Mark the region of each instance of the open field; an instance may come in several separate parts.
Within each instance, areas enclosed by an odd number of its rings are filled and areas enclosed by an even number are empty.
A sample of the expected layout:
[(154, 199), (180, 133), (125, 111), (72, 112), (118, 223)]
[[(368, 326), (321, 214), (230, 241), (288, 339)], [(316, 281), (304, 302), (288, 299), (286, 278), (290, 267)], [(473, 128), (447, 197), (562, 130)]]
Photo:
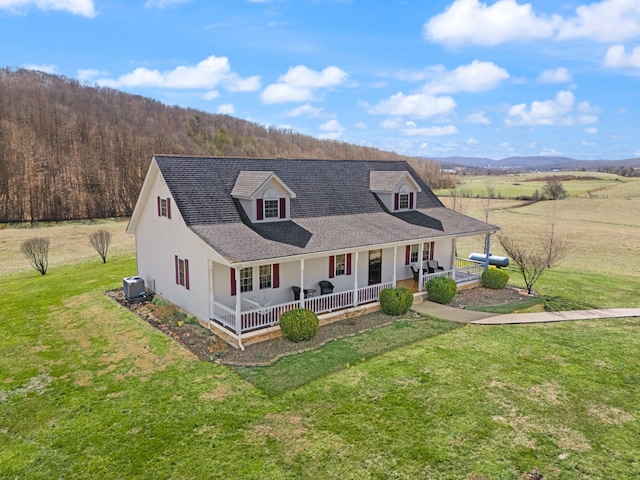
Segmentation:
[[(121, 286), (121, 278), (136, 273), (132, 237), (124, 235), (125, 221), (93, 224), (77, 222), (29, 229), (9, 227), (0, 230), (0, 294), (4, 300), (0, 312), (0, 478), (50, 479), (195, 478), (284, 479), (409, 479), (526, 480), (536, 471), (551, 479), (634, 479), (640, 477), (640, 356), (640, 318), (541, 325), (457, 328), (371, 358), (357, 337), (327, 349), (287, 358), (280, 367), (282, 372), (312, 369), (328, 354), (334, 362), (347, 348), (364, 354), (337, 372), (269, 397), (225, 366), (200, 361), (168, 337), (103, 295), (106, 290)], [(558, 230), (573, 243), (572, 253), (560, 267), (546, 272), (535, 288), (542, 293), (600, 307), (640, 307), (640, 193), (625, 184), (610, 190), (608, 198), (573, 198), (557, 202)], [(551, 201), (517, 208), (517, 201), (493, 201), (489, 221), (524, 240), (535, 237), (548, 219)], [(18, 249), (21, 241), (32, 236), (52, 237), (50, 270), (44, 277), (32, 270)], [(87, 238), (96, 228), (109, 228), (115, 236), (107, 264), (103, 264)], [(480, 199), (463, 199), (462, 212), (484, 218)], [(460, 256), (483, 249), (477, 238), (458, 243)], [(512, 283), (519, 284), (515, 272), (510, 269)], [(495, 239), (493, 253), (501, 254)]]
[[(4, 300), (0, 326), (0, 478), (63, 478), (120, 479), (127, 478), (356, 479), (524, 479), (537, 470), (549, 479), (632, 479), (640, 476), (640, 409), (637, 399), (640, 394), (640, 320), (630, 319), (512, 327), (462, 327), (354, 364), (341, 371), (271, 398), (223, 366), (199, 361), (173, 341), (109, 299), (103, 292), (116, 286), (135, 266), (131, 255), (113, 257), (106, 265), (91, 260), (54, 268), (44, 277), (33, 271), (10, 274), (0, 278), (0, 293)], [(306, 357), (290, 358), (288, 369), (311, 368)]]
[[(555, 178), (561, 181), (570, 197), (586, 197), (609, 198), (623, 194), (624, 189), (629, 188), (629, 196), (633, 190), (640, 189), (640, 178), (635, 177), (629, 178), (611, 174), (592, 172), (562, 172), (546, 172), (484, 176), (458, 176), (456, 184), (458, 194), (473, 198), (487, 196), (488, 188), (493, 188), (495, 197), (500, 198), (515, 198), (532, 196), (537, 189), (541, 195), (547, 179)], [(450, 196), (451, 192), (447, 188), (435, 192), (441, 196)]]

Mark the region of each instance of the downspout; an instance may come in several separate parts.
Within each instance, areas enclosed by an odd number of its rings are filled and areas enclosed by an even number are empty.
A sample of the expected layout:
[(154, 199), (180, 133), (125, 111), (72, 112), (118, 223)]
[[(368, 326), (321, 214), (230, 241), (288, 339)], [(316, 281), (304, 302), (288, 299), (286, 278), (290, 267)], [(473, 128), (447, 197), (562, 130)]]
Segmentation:
[(240, 272), (239, 268), (235, 268), (236, 306), (236, 331), (238, 342), (238, 347), (243, 351), (245, 350), (241, 340), (241, 301), (240, 278)]
[(418, 291), (422, 292), (424, 288), (423, 266), (424, 260), (423, 261), (424, 249), (424, 241), (421, 241), (419, 245), (418, 260), (418, 265), (419, 277), (418, 275), (419, 280)]
[(304, 287), (304, 259), (303, 257), (300, 261), (300, 298), (299, 300), (300, 304), (300, 308), (303, 309), (305, 308)]
[(394, 256), (393, 273), (393, 277), (392, 279), (393, 283), (393, 287), (396, 288), (397, 284), (397, 246), (398, 245), (394, 246)]

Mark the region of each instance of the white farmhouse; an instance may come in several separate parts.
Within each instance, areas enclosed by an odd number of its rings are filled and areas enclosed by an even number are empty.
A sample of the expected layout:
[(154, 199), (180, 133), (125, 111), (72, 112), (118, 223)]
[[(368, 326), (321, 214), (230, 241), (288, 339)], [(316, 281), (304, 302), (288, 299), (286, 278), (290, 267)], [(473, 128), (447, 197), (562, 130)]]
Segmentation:
[(227, 341), (239, 347), (274, 333), (281, 313), (297, 307), (309, 308), (321, 316), (329, 312), (350, 311), (378, 301), (380, 291), (404, 281), (414, 282), (415, 290), (421, 292), (430, 276), (446, 275), (461, 283), (477, 281), (485, 265), (455, 257), (457, 238), (473, 235), (485, 235), (487, 254), (490, 237), (498, 228), (446, 208), (405, 161), (353, 161), (157, 156), (153, 158), (127, 230), (136, 237), (137, 269), (147, 288), (193, 315)]

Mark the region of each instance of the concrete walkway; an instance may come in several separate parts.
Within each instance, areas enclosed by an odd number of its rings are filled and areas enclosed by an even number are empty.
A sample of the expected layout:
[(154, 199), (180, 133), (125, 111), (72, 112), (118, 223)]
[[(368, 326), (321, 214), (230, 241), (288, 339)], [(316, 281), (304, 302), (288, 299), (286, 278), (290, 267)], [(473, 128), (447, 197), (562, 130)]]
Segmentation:
[(425, 301), (412, 305), (412, 310), (422, 314), (456, 322), (483, 325), (521, 324), (553, 322), (611, 318), (640, 317), (640, 308), (625, 308), (605, 309), (583, 310), (573, 311), (508, 314), (497, 315), (493, 313), (478, 312), (441, 305), (433, 302)]

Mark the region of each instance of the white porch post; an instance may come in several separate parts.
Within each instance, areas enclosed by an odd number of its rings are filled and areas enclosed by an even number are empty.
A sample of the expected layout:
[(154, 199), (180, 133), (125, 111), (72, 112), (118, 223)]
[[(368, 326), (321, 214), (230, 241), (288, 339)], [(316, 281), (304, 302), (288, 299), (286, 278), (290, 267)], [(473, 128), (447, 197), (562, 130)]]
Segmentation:
[(418, 284), (418, 291), (421, 292), (423, 291), (423, 261), (424, 247), (424, 243), (422, 240), (419, 245), (418, 262), (419, 279)]
[(393, 270), (393, 279), (392, 277), (393, 286), (395, 289), (397, 282), (397, 246), (398, 245), (394, 246), (394, 254), (393, 259), (394, 257)]
[(304, 289), (304, 258), (300, 260), (300, 308), (303, 309), (305, 308)]
[(358, 306), (358, 268), (359, 252), (357, 251), (355, 252), (354, 271), (354, 284), (353, 289), (354, 293), (353, 294), (353, 306), (356, 307)]
[(236, 312), (236, 333), (239, 338), (242, 332), (241, 323), (241, 301), (240, 278), (240, 269), (235, 267), (235, 280), (236, 302), (235, 310)]
[(490, 247), (490, 240), (491, 234), (487, 233), (485, 237), (485, 256), (484, 269), (488, 269), (489, 265)]
[(456, 262), (457, 242), (457, 238), (454, 238), (452, 247), (451, 262), (452, 268), (451, 266), (453, 280), (456, 281)]
[(214, 289), (214, 271), (213, 273), (214, 266), (214, 262), (210, 260), (209, 261), (209, 294), (210, 298), (209, 309), (209, 319), (213, 319), (213, 310), (214, 312), (213, 304), (215, 300)]

